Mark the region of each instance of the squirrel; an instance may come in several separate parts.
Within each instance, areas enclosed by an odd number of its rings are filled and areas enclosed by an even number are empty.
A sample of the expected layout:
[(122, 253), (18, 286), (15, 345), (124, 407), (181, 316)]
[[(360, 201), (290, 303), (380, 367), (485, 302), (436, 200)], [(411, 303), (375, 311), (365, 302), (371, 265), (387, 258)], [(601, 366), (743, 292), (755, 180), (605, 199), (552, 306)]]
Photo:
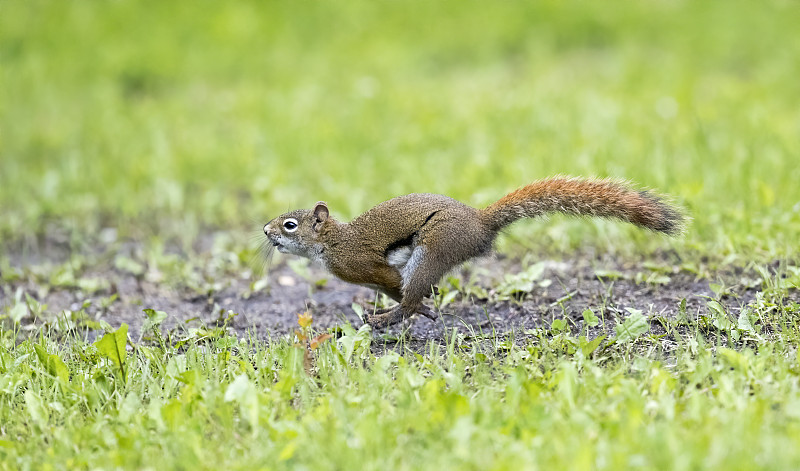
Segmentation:
[(269, 242), (280, 252), (298, 255), (320, 263), (335, 276), (346, 282), (362, 285), (384, 292), (399, 304), (367, 316), (366, 322), (376, 329), (400, 322), (418, 312), (434, 321), (438, 315), (422, 303), (431, 293), (435, 284), (451, 269), (470, 259), (489, 253), (499, 232), (520, 218), (532, 218), (551, 213), (618, 219), (657, 232), (673, 235), (682, 233), (686, 218), (681, 210), (650, 191), (638, 191), (625, 182), (606, 179), (587, 179), (559, 176), (536, 181), (511, 192), (483, 209), (474, 208), (444, 195), (432, 194), (411, 194), (397, 197), (381, 203), (347, 223), (331, 218), (327, 203), (319, 201), (312, 210), (296, 210), (281, 215), (268, 222), (263, 229)]

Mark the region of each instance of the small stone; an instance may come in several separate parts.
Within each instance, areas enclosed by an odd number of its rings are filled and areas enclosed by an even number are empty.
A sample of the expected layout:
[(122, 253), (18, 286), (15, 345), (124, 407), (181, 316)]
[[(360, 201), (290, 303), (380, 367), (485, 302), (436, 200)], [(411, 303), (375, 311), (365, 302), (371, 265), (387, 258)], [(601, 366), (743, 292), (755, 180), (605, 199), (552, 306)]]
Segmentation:
[(278, 277), (277, 281), (279, 285), (284, 286), (295, 286), (296, 282), (294, 278), (290, 276), (286, 275), (283, 275)]

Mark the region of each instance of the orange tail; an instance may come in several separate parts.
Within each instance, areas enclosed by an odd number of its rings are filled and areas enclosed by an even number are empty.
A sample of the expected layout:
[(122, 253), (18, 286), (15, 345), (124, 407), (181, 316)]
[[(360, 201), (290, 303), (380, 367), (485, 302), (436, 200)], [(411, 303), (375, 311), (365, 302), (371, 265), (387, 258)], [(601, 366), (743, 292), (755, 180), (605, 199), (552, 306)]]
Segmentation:
[(496, 231), (523, 217), (533, 218), (544, 214), (557, 212), (571, 215), (613, 218), (628, 222), (647, 229), (672, 235), (682, 233), (686, 218), (682, 211), (652, 192), (635, 190), (627, 183), (605, 179), (585, 179), (566, 177), (556, 177), (538, 181), (522, 187), (512, 192), (480, 211), (482, 222)]

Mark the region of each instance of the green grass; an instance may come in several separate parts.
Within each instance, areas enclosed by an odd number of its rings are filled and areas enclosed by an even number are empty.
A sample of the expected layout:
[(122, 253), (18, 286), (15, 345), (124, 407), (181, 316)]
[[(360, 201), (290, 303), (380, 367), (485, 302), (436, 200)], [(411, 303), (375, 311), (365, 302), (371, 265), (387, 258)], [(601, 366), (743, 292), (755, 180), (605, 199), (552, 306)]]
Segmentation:
[(641, 331), (627, 339), (589, 344), (583, 333), (541, 328), (526, 345), (500, 338), (469, 340), (455, 334), (443, 348), (433, 347), (425, 354), (371, 353), (369, 327), (357, 331), (346, 325), (340, 337), (312, 351), (304, 367), (304, 349), (280, 339), (270, 344), (220, 335), (189, 337), (177, 343), (160, 341), (125, 352), (125, 333), (110, 334), (91, 345), (74, 334), (70, 342), (54, 341), (56, 331), (15, 344), (11, 331), (0, 337), (0, 467), (7, 469), (346, 469), (795, 469), (800, 463), (800, 387), (797, 343), (799, 306), (776, 295), (751, 304), (752, 324), (737, 343), (729, 343), (720, 330), (683, 320), (663, 321), (676, 343), (663, 343), (658, 336)]
[[(79, 2), (0, 0), (0, 469), (795, 469), (800, 467), (800, 329), (798, 236), (800, 228), (800, 48), (799, 3), (775, 1), (636, 2), (253, 2)], [(177, 338), (90, 342), (69, 312), (49, 313), (51, 321), (35, 324), (18, 321), (45, 308), (33, 300), (53, 290), (77, 290), (101, 304), (114, 302), (102, 270), (114, 270), (194, 293), (218, 292), (225, 278), (247, 270), (245, 235), (282, 211), (327, 200), (335, 216), (348, 219), (388, 197), (411, 192), (441, 192), (474, 205), (486, 205), (521, 184), (554, 174), (621, 177), (673, 196), (694, 217), (685, 237), (667, 240), (614, 222), (555, 219), (522, 223), (500, 239), (499, 249), (515, 257), (528, 253), (574, 257), (576, 253), (651, 254), (716, 281), (714, 269), (759, 271), (754, 301), (724, 299), (724, 282), (704, 311), (645, 323), (634, 313), (601, 340), (560, 318), (516, 341), (507, 336), (450, 336), (419, 354), (402, 346), (384, 352), (379, 337), (348, 327), (315, 351), (310, 369), (292, 339), (236, 339), (223, 329), (195, 330)]]
[(340, 217), (350, 217), (391, 196), (411, 192), (441, 192), (480, 206), (531, 180), (558, 173), (626, 178), (672, 195), (695, 217), (685, 242), (664, 242), (613, 224), (551, 222), (526, 225), (513, 233), (539, 247), (565, 249), (589, 244), (612, 250), (633, 242), (635, 251), (669, 246), (692, 253), (772, 258), (795, 253), (800, 221), (800, 140), (799, 36), (794, 33), (798, 6), (790, 2), (643, 2), (632, 5), (575, 2), (501, 3), (488, 7), (482, 2), (356, 2), (297, 5), (287, 2), (219, 4), (163, 2), (145, 7), (133, 2), (4, 2), (0, 3), (0, 228), (3, 240), (58, 230), (83, 237), (107, 226), (136, 237), (196, 234), (204, 227), (250, 229), (288, 208), (306, 207), (323, 198)]

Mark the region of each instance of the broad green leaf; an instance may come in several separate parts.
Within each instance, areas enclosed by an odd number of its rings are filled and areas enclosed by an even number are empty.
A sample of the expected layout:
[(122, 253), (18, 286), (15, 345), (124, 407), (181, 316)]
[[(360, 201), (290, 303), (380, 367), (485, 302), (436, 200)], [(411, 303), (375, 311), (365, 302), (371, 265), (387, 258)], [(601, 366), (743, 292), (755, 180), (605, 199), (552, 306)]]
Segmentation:
[(734, 324), (730, 319), (721, 304), (716, 301), (712, 300), (707, 302), (707, 306), (712, 313), (713, 325), (718, 329), (725, 331), (729, 331), (734, 328)]
[(21, 301), (17, 301), (14, 305), (9, 312), (9, 316), (11, 320), (15, 323), (19, 323), (24, 317), (28, 315), (29, 311), (28, 307), (26, 303)]
[(242, 401), (250, 392), (254, 387), (246, 374), (240, 374), (230, 383), (225, 392), (224, 398), (225, 402)]
[(741, 353), (729, 348), (722, 347), (717, 351), (721, 359), (722, 359), (732, 367), (740, 371), (747, 371), (749, 365), (749, 361), (747, 357)]
[(258, 423), (258, 416), (259, 402), (258, 393), (255, 386), (246, 374), (240, 374), (228, 387), (225, 392), (224, 399), (227, 402), (234, 402), (239, 404), (240, 410), (245, 419), (255, 428)]
[(355, 312), (359, 319), (363, 324), (364, 321), (364, 312), (363, 308), (360, 304), (354, 303), (352, 303), (351, 307), (354, 312)]
[(127, 353), (126, 349), (128, 325), (123, 323), (116, 331), (107, 333), (99, 340), (93, 343), (101, 355), (109, 359), (119, 369), (123, 376), (123, 380), (126, 380), (125, 362)]
[(564, 401), (571, 409), (574, 408), (576, 397), (580, 386), (580, 382), (575, 364), (565, 361), (560, 364), (554, 377), (556, 386), (558, 392), (559, 400)]
[(453, 290), (446, 293), (446, 294), (442, 296), (441, 301), (440, 308), (442, 308), (450, 304), (455, 298), (459, 293), (455, 290)]
[(152, 309), (144, 309), (143, 311), (147, 317), (145, 321), (142, 326), (142, 332), (147, 332), (154, 328), (157, 328), (167, 317), (167, 313), (163, 311), (156, 311)]
[(541, 278), (544, 273), (546, 266), (545, 262), (537, 262), (526, 269), (524, 273), (526, 278), (530, 280), (537, 280)]
[(120, 255), (115, 258), (114, 263), (115, 268), (128, 273), (138, 276), (144, 274), (145, 270), (145, 266), (142, 264), (126, 256)]
[(28, 310), (33, 317), (39, 317), (43, 315), (44, 311), (47, 307), (47, 305), (41, 303), (32, 297), (27, 293), (25, 293), (25, 302), (28, 308)]
[(737, 327), (739, 330), (747, 332), (751, 334), (756, 334), (756, 331), (750, 319), (750, 310), (745, 308), (741, 310), (737, 322)]
[(177, 399), (172, 399), (161, 407), (161, 415), (164, 422), (170, 427), (175, 429), (182, 420), (182, 407), (181, 402)]
[(48, 419), (48, 415), (40, 397), (31, 389), (26, 389), (24, 396), (26, 408), (33, 421), (40, 426), (45, 426)]
[(800, 267), (794, 266), (788, 266), (787, 269), (788, 274), (786, 279), (787, 287), (796, 289), (800, 289)]
[(69, 371), (67, 367), (58, 355), (48, 353), (45, 348), (35, 343), (34, 348), (39, 360), (49, 374), (59, 379), (63, 383), (69, 382)]
[[(535, 282), (540, 281), (545, 270), (545, 265), (542, 261), (529, 267), (523, 272), (516, 274), (509, 274), (505, 275), (503, 282), (497, 287), (496, 291), (500, 300), (512, 298), (519, 295), (524, 295), (531, 292), (536, 284)], [(550, 283), (538, 283), (541, 285), (547, 285)], [(542, 280), (542, 282), (546, 281), (548, 282), (551, 280)]]
[(233, 347), (239, 343), (238, 337), (232, 336), (226, 336), (217, 339), (214, 343), (215, 347), (221, 349), (228, 349)]
[(132, 391), (130, 391), (120, 405), (118, 412), (118, 418), (123, 423), (127, 422), (140, 411), (142, 404), (141, 400), (138, 394)]
[(624, 343), (632, 341), (649, 331), (650, 326), (645, 316), (643, 316), (641, 310), (633, 309), (627, 309), (631, 314), (623, 323), (616, 326), (616, 341), (620, 343)]
[(612, 280), (624, 279), (626, 276), (622, 272), (614, 270), (595, 269), (595, 274), (598, 278)]
[(378, 371), (386, 371), (392, 366), (397, 364), (401, 356), (394, 350), (389, 350), (382, 355), (378, 357), (375, 363), (375, 369)]
[(647, 284), (664, 285), (670, 283), (671, 279), (668, 275), (662, 274), (654, 273), (647, 277), (646, 282)]
[(551, 330), (554, 332), (561, 332), (567, 329), (567, 323), (565, 319), (559, 318), (557, 318), (552, 321), (551, 326)]
[(604, 334), (590, 341), (587, 340), (586, 337), (579, 337), (580, 348), (583, 354), (587, 357), (593, 353), (597, 349), (601, 343), (606, 337)]
[(293, 457), (298, 447), (298, 443), (295, 439), (286, 444), (281, 451), (278, 458), (281, 461), (285, 461)]
[(586, 309), (582, 313), (584, 321), (587, 325), (593, 327), (599, 325), (599, 319), (594, 313), (591, 309)]
[(95, 293), (102, 290), (108, 289), (110, 285), (107, 279), (101, 278), (80, 278), (76, 280), (76, 284), (79, 288), (85, 292), (90, 293)]
[(196, 369), (192, 369), (183, 372), (176, 376), (177, 380), (187, 385), (192, 385), (199, 384), (203, 379), (203, 374)]
[(357, 332), (347, 333), (336, 340), (343, 352), (345, 361), (349, 362), (355, 352), (360, 355), (369, 351), (372, 336), (371, 333), (371, 328), (368, 324), (364, 324), (359, 328)]

